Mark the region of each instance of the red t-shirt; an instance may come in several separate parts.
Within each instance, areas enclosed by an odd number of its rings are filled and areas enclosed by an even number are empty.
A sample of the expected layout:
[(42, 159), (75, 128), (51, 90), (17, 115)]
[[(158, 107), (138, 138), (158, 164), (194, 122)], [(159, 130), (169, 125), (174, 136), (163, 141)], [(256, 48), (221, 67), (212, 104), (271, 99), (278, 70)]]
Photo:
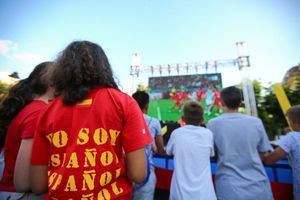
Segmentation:
[(44, 102), (39, 100), (35, 100), (23, 108), (13, 120), (8, 128), (4, 148), (4, 152), (5, 166), (3, 174), (3, 177), (0, 182), (0, 191), (15, 191), (14, 182), (13, 184), (14, 175), (15, 161), (16, 163), (17, 156), (22, 139), (33, 138), (34, 133), (38, 117), (41, 111), (48, 105)]
[(141, 111), (134, 99), (127, 95), (115, 89), (109, 88), (98, 88), (90, 91), (86, 98), (80, 103), (71, 106), (67, 106), (63, 104), (60, 97), (56, 98), (48, 107), (42, 115), (38, 124), (34, 140), (31, 161), (32, 165), (48, 165), (48, 177), (49, 199), (129, 199), (132, 191), (132, 184), (126, 177), (124, 157), (124, 152), (127, 153), (142, 148), (153, 141), (147, 127)]

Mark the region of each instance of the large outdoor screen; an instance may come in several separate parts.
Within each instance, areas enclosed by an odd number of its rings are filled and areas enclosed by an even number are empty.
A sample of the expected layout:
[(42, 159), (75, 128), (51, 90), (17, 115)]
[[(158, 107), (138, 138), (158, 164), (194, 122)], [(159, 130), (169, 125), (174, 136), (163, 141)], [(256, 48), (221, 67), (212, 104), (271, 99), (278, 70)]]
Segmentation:
[(181, 119), (183, 106), (187, 101), (196, 101), (203, 107), (204, 113), (204, 117), (206, 122), (210, 119), (216, 117), (222, 112), (221, 108), (220, 99), (220, 91), (222, 88), (222, 79), (220, 73), (213, 74), (207, 74), (185, 75), (175, 76), (153, 77), (149, 77), (149, 82), (150, 102), (148, 114), (151, 116), (164, 121), (177, 121)]

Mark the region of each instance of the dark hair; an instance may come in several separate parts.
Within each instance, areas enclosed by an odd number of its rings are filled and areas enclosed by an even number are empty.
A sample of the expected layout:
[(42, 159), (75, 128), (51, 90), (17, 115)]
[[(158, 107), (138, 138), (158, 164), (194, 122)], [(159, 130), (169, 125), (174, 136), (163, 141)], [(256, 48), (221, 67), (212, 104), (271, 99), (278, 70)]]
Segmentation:
[(149, 103), (149, 94), (143, 91), (138, 91), (136, 92), (131, 96), (135, 99), (139, 106), (142, 111)]
[(183, 117), (186, 124), (199, 125), (203, 122), (203, 108), (196, 102), (189, 102), (185, 104), (183, 110)]
[(103, 50), (100, 46), (94, 43), (87, 41), (75, 41), (68, 45), (64, 51), (60, 55), (57, 60), (56, 65), (52, 73), (52, 85), (55, 90), (55, 96), (62, 95), (62, 100), (65, 105), (71, 105), (77, 102), (82, 101), (89, 91), (94, 87), (100, 86), (118, 89), (116, 82), (114, 80), (112, 71), (108, 59)]
[(220, 97), (221, 99), (227, 108), (228, 107), (230, 109), (237, 109), (240, 105), (242, 101), (242, 95), (240, 89), (237, 88), (233, 86), (231, 86), (226, 88), (225, 88), (221, 90)]
[(36, 95), (42, 95), (47, 91), (48, 87), (48, 80), (43, 76), (47, 73), (47, 69), (51, 62), (45, 62), (36, 66), (29, 76), (28, 78), (21, 80), (10, 88), (7, 96), (3, 98), (2, 102), (0, 104), (0, 149), (4, 146), (7, 129), (11, 122), (23, 108), (33, 100)]
[(288, 109), (286, 113), (287, 116), (290, 122), (294, 124), (300, 124), (300, 105), (296, 105), (298, 106), (294, 106)]

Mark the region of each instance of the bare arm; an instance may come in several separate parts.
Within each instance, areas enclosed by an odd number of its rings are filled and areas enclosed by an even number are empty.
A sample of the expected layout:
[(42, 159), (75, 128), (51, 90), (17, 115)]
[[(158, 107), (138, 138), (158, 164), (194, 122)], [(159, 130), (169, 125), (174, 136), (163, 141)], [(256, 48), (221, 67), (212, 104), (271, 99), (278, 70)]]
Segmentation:
[(264, 163), (265, 156), (269, 155), (268, 154), (268, 152), (259, 152), (259, 154), (261, 161), (263, 161)]
[(146, 157), (146, 156), (144, 148), (143, 148), (136, 150), (127, 154), (126, 155), (125, 159), (126, 161), (127, 171), (127, 175), (130, 180), (137, 183), (142, 183), (146, 177), (147, 173), (146, 164), (147, 166)]
[(269, 165), (273, 164), (275, 162), (283, 159), (288, 155), (281, 147), (277, 147), (272, 153), (265, 155), (263, 159), (262, 159), (264, 163), (264, 164)]
[(15, 166), (14, 175), (14, 184), (17, 192), (26, 192), (31, 191), (30, 182), (30, 159), (32, 147), (32, 139), (22, 139), (17, 158)]
[(165, 153), (163, 141), (162, 135), (157, 135), (155, 138), (156, 148), (157, 146), (157, 151), (158, 155), (162, 156), (166, 154)]
[(48, 170), (48, 166), (46, 165), (31, 165), (31, 186), (32, 190), (35, 194), (39, 194), (46, 193), (48, 190), (48, 174), (47, 176)]

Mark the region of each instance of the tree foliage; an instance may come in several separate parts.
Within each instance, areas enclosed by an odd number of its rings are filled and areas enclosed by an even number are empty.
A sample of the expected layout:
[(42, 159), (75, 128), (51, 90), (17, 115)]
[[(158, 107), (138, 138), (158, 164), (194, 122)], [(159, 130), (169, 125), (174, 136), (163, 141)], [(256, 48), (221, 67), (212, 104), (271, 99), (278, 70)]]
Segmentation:
[[(253, 85), (255, 93), (258, 112), (259, 117), (261, 118), (263, 122), (267, 132), (270, 139), (274, 139), (275, 136), (283, 134), (286, 130), (288, 126), (285, 116), (281, 109), (280, 105), (276, 96), (273, 90), (272, 86), (265, 88), (264, 89), (259, 81), (253, 81)], [(300, 104), (300, 86), (298, 85), (295, 90), (292, 90), (284, 88), (287, 96), (292, 106)], [(263, 91), (264, 95), (261, 95)]]
[(141, 83), (139, 85), (138, 83), (137, 90), (138, 91), (146, 91), (147, 92), (148, 91), (148, 87), (144, 85)]
[(0, 102), (5, 95), (6, 95), (8, 91), (9, 85), (4, 83), (0, 81)]

